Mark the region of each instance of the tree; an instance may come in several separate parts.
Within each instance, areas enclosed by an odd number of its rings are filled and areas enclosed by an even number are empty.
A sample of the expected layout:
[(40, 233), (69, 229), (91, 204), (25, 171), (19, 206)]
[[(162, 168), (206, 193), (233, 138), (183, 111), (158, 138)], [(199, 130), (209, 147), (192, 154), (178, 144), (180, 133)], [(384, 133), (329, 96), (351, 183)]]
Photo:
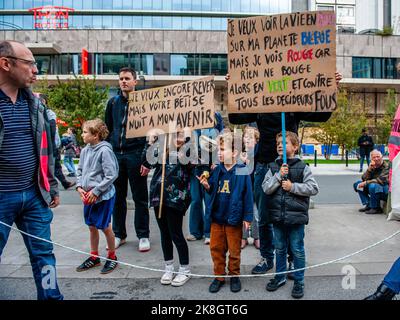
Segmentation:
[(376, 131), (377, 135), (377, 139), (376, 143), (387, 144), (389, 139), (390, 134), (393, 121), (398, 105), (397, 100), (397, 96), (395, 90), (391, 89), (388, 89), (384, 104), (385, 108), (385, 112), (382, 118), (378, 119), (377, 122)]
[[(108, 87), (104, 88), (97, 88), (96, 85), (95, 78), (90, 79), (80, 76), (74, 76), (74, 78), (61, 82), (57, 76), (57, 84), (49, 86), (47, 79), (43, 80), (39, 82), (37, 90), (47, 96), (48, 105), (57, 115), (61, 119), (66, 122), (68, 126), (75, 127), (79, 132), (83, 123), (87, 120), (98, 118), (103, 118), (104, 114), (106, 101), (108, 96)], [(80, 134), (78, 134), (76, 138), (80, 138)]]
[(329, 157), (332, 144), (335, 143), (341, 147), (342, 151), (342, 161), (344, 158), (344, 154), (345, 150), (350, 150), (356, 146), (357, 146), (357, 141), (361, 131), (365, 127), (367, 119), (360, 100), (354, 95), (349, 94), (345, 89), (338, 92), (337, 99), (337, 107), (328, 122), (318, 124), (320, 129), (314, 134), (312, 136), (326, 145), (328, 149), (327, 154)]

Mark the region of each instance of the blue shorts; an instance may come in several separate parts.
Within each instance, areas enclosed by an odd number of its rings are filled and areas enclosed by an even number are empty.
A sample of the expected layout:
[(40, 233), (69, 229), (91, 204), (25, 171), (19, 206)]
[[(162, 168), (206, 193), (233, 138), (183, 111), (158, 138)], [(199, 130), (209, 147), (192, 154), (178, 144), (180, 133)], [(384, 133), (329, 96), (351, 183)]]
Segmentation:
[(110, 199), (101, 201), (101, 202), (89, 205), (84, 205), (84, 215), (85, 223), (89, 226), (93, 226), (97, 228), (102, 230), (107, 229), (111, 221), (112, 213), (114, 208), (115, 200), (116, 196), (115, 195)]

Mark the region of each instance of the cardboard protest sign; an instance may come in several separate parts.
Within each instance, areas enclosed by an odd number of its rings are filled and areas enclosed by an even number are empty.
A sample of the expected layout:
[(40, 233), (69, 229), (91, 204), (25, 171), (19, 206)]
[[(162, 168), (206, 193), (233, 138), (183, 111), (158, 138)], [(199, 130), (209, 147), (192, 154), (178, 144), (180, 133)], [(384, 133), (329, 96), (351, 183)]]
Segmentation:
[(196, 129), (214, 127), (214, 86), (213, 77), (206, 77), (201, 79), (193, 81), (189, 81), (173, 85), (151, 89), (131, 92), (129, 96), (129, 106), (126, 138), (130, 138), (147, 136), (151, 130), (166, 133), (182, 131), (185, 128)]
[(228, 112), (233, 113), (304, 112), (328, 112), (336, 109), (336, 84), (335, 80), (336, 62), (336, 32), (335, 13), (331, 11), (317, 11), (313, 12), (304, 12), (281, 15), (262, 16), (243, 19), (228, 19), (228, 68), (230, 76), (228, 83)]

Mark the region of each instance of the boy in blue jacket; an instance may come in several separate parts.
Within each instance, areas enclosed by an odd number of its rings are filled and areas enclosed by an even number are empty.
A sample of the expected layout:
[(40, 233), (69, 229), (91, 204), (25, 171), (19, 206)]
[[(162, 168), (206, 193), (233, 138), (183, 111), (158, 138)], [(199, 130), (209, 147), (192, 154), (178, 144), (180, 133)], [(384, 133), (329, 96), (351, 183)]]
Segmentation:
[(242, 231), (243, 223), (247, 230), (253, 218), (253, 198), (251, 178), (245, 164), (237, 164), (236, 160), (241, 150), (238, 148), (241, 143), (241, 136), (227, 132), (218, 137), (218, 157), (220, 164), (214, 169), (209, 178), (204, 174), (198, 178), (210, 196), (206, 206), (206, 215), (211, 221), (210, 248), (212, 258), (214, 266), (214, 274), (217, 276), (210, 285), (209, 290), (212, 293), (218, 292), (221, 287), (225, 282), (224, 277), (217, 277), (226, 275), (226, 255), (229, 250), (228, 271), (228, 275), (232, 276), (230, 282), (230, 288), (232, 292), (238, 292), (242, 289), (239, 277), (237, 277), (240, 273), (240, 262)]

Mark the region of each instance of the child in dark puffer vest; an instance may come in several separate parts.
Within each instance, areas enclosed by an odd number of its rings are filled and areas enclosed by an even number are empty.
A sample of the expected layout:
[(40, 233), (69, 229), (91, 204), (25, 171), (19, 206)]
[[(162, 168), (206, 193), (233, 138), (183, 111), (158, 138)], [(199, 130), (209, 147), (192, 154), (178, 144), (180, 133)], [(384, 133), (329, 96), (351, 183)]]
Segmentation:
[[(286, 272), (287, 267), (286, 263), (288, 244), (293, 254), (294, 261), (294, 269), (300, 269), (305, 267), (304, 231), (305, 227), (309, 220), (308, 213), (310, 196), (318, 194), (319, 189), (308, 165), (295, 156), (299, 146), (298, 136), (294, 133), (289, 131), (286, 134), (286, 144), (287, 164), (283, 164), (282, 158), (283, 154), (282, 134), (277, 134), (277, 150), (279, 157), (273, 162), (268, 164), (268, 170), (263, 183), (262, 187), (267, 196), (267, 218), (274, 224), (274, 240), (276, 252), (276, 272)], [(304, 294), (304, 270), (293, 273), (294, 283), (291, 295), (295, 298), (301, 298)], [(268, 283), (266, 289), (269, 291), (275, 291), (286, 283), (286, 274), (278, 274)]]

